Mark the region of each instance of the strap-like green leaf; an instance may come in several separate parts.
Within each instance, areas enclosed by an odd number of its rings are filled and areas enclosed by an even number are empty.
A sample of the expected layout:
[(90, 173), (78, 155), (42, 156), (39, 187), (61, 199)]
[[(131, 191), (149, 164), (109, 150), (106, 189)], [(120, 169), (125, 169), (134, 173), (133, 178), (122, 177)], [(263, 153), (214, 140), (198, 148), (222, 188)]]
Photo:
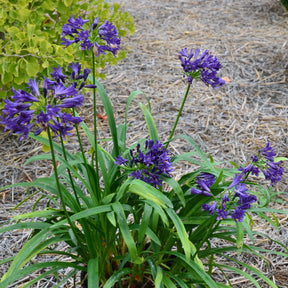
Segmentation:
[(113, 202), (112, 207), (114, 211), (117, 216), (118, 224), (121, 231), (121, 236), (123, 237), (131, 256), (131, 261), (139, 264), (143, 262), (143, 258), (142, 260), (138, 255), (137, 250), (134, 239), (133, 238), (130, 232), (129, 226), (128, 226), (123, 207), (120, 203), (114, 203)]
[[(97, 79), (94, 79), (97, 86), (97, 90), (101, 99), (102, 102), (107, 116), (110, 129), (112, 136), (114, 146), (113, 151), (113, 155), (114, 157), (119, 155), (119, 149), (117, 132), (113, 109), (109, 98), (104, 87), (103, 86)], [(93, 78), (90, 74), (87, 78), (93, 82)]]
[(151, 114), (145, 105), (141, 103), (139, 103), (140, 107), (142, 110), (145, 118), (149, 133), (150, 137), (150, 139), (155, 140), (159, 140), (157, 129), (153, 118)]
[(129, 187), (129, 191), (138, 195), (146, 199), (150, 200), (154, 202), (158, 205), (162, 207), (166, 206), (169, 207), (173, 207), (173, 205), (169, 199), (161, 192), (152, 186), (140, 180), (136, 179), (134, 179), (131, 183)]
[(96, 258), (89, 259), (88, 264), (87, 270), (88, 276), (88, 288), (94, 288), (99, 286), (99, 263), (98, 257)]
[(154, 281), (155, 287), (156, 288), (161, 288), (163, 287), (162, 282), (163, 276), (163, 272), (160, 266), (157, 266), (157, 271), (156, 276)]

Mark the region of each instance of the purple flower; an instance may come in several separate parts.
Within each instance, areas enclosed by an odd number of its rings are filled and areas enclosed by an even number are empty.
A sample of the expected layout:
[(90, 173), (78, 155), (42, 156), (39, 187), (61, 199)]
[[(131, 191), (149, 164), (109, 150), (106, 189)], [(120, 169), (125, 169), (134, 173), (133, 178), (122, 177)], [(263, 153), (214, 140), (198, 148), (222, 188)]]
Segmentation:
[(241, 209), (242, 208), (236, 207), (235, 208), (235, 209), (233, 213), (231, 214), (231, 218), (235, 220), (235, 222), (243, 222), (243, 220), (245, 216), (246, 211)]
[(210, 187), (215, 183), (215, 179), (216, 179), (215, 175), (209, 173), (201, 172), (196, 178), (196, 179), (195, 183), (197, 184), (197, 188), (192, 187), (191, 192), (193, 194), (199, 194), (210, 197), (214, 195), (211, 193), (210, 192)]
[(252, 162), (258, 162), (259, 159), (258, 156), (255, 155), (250, 158), (252, 158)]
[(243, 173), (242, 175), (242, 173), (240, 174), (235, 174), (234, 178), (233, 178), (232, 182), (228, 187), (227, 189), (231, 189), (232, 188), (239, 184), (242, 180)]
[(253, 203), (257, 201), (257, 197), (255, 195), (245, 194), (247, 195), (243, 194), (238, 198), (240, 198), (239, 201), (240, 206), (239, 206), (242, 210), (246, 210), (250, 208), (251, 208), (252, 204)]
[(189, 53), (187, 48), (185, 48), (180, 51), (179, 56), (184, 73), (188, 78), (189, 85), (195, 79), (199, 79), (203, 81), (207, 86), (211, 85), (213, 89), (217, 87), (225, 84), (225, 81), (217, 76), (217, 74), (221, 67), (221, 64), (217, 58), (209, 53), (208, 49), (198, 58), (200, 50), (201, 49), (197, 48), (196, 49), (194, 54), (192, 48)]
[(284, 170), (280, 165), (282, 164), (282, 161), (277, 162), (273, 162), (275, 161), (275, 156), (277, 155), (274, 148), (270, 145), (270, 141), (264, 148), (260, 149), (258, 155), (252, 156), (253, 165), (258, 166), (254, 169), (258, 169), (259, 172), (254, 175), (258, 176), (260, 169), (264, 175), (266, 180), (270, 180), (272, 186), (276, 185), (278, 181), (279, 181), (283, 178), (282, 177)]
[(226, 203), (230, 201), (230, 200), (227, 194), (225, 193), (222, 199), (222, 206), (225, 210), (226, 206)]
[(52, 78), (56, 80), (56, 81), (60, 81), (61, 80), (63, 82), (65, 82), (65, 80), (68, 76), (63, 74), (62, 69), (63, 68), (58, 65), (58, 66), (56, 69), (55, 67), (53, 68), (54, 72), (52, 73), (50, 73)]
[(236, 196), (241, 197), (247, 195), (246, 191), (248, 191), (248, 188), (247, 188), (245, 183), (242, 183), (238, 184), (235, 188), (235, 197), (238, 197)]
[(258, 176), (260, 172), (259, 168), (253, 165), (254, 164), (250, 164), (245, 167), (244, 168), (240, 166), (238, 170), (241, 171), (242, 171), (242, 176), (243, 174), (247, 175), (248, 173), (252, 173), (250, 174)]
[(128, 161), (128, 160), (123, 158), (120, 156), (114, 158), (117, 160), (113, 163), (115, 164), (120, 165), (126, 164)]
[(277, 184), (282, 178), (282, 177), (284, 170), (281, 166), (280, 168), (280, 164), (282, 164), (282, 161), (276, 162), (270, 162), (266, 161), (268, 162), (266, 163), (268, 167), (267, 170), (262, 170), (263, 173), (265, 177), (265, 179), (270, 180), (272, 186)]
[(59, 107), (66, 108), (73, 108), (78, 107), (82, 105), (84, 101), (84, 96), (81, 94), (79, 94), (73, 97), (67, 98), (65, 98), (63, 99), (62, 104), (59, 105)]
[(83, 25), (88, 22), (88, 20), (84, 20), (80, 17), (76, 18), (70, 17), (67, 24), (63, 24), (61, 39), (63, 41), (61, 44), (65, 45), (65, 48), (75, 43), (79, 43), (83, 50), (89, 50), (94, 47), (93, 51), (96, 56), (98, 56), (101, 54), (106, 54), (106, 51), (110, 51), (115, 56), (120, 48), (120, 39), (116, 27), (111, 23), (106, 20), (103, 24), (98, 27), (100, 18), (96, 17), (91, 26), (90, 31), (83, 28)]
[[(90, 73), (90, 69), (84, 69), (84, 73), (79, 88), (77, 83), (76, 75), (80, 74), (81, 66), (79, 63), (71, 63), (72, 72), (71, 77), (64, 75), (60, 66), (56, 67), (51, 74), (52, 79), (46, 78), (44, 80), (42, 93), (35, 79), (29, 79), (28, 86), (30, 93), (20, 89), (19, 91), (13, 88), (14, 95), (10, 98), (14, 101), (4, 100), (5, 104), (3, 111), (5, 117), (1, 117), (1, 123), (5, 125), (5, 130), (11, 130), (11, 133), (15, 133), (20, 135), (20, 141), (28, 137), (30, 131), (36, 126), (33, 134), (38, 135), (49, 127), (57, 135), (61, 135), (64, 137), (71, 134), (70, 132), (73, 128), (73, 126), (78, 124), (84, 120), (80, 117), (75, 117), (68, 113), (67, 109), (79, 107), (84, 102), (84, 97), (80, 92), (81, 85), (85, 87), (85, 81)], [(77, 26), (81, 21), (77, 20), (73, 25)], [(73, 83), (67, 81), (70, 77)]]
[[(18, 102), (37, 102), (40, 100), (37, 97), (33, 96), (33, 95), (36, 95), (32, 91), (32, 95), (29, 93), (21, 89), (18, 92), (14, 87), (12, 88), (14, 95), (13, 94), (12, 99)], [(37, 92), (36, 90), (35, 92)]]
[(217, 219), (218, 220), (220, 220), (227, 219), (229, 214), (229, 211), (225, 211), (224, 209), (217, 209), (216, 211), (218, 216)]
[(72, 62), (70, 66), (72, 70), (71, 76), (70, 77), (71, 81), (73, 78), (74, 80), (77, 79), (78, 75), (79, 76), (81, 69), (81, 65), (78, 61), (77, 63)]
[[(39, 81), (37, 84), (36, 79), (32, 80), (31, 78), (28, 83), (28, 87), (29, 87), (32, 94), (38, 97), (40, 96), (39, 87), (38, 89), (38, 85)], [(37, 99), (36, 101), (39, 99), (35, 98)], [(30, 100), (25, 100), (28, 101)]]
[(274, 157), (277, 155), (274, 149), (270, 144), (270, 143), (269, 141), (265, 148), (263, 148), (258, 151), (269, 161), (272, 162), (274, 162)]
[(205, 203), (205, 204), (202, 205), (202, 210), (204, 211), (208, 211), (210, 215), (214, 215), (217, 204), (217, 202), (214, 202), (216, 203), (210, 205)]
[[(172, 163), (168, 152), (163, 144), (158, 141), (150, 140), (145, 141), (145, 151), (141, 151), (140, 143), (138, 144), (136, 150), (136, 154), (131, 148), (130, 153), (131, 159), (129, 165), (130, 167), (136, 169), (129, 175), (135, 179), (139, 179), (147, 183), (152, 185), (157, 188), (162, 185), (162, 179), (160, 179), (160, 175), (165, 175), (169, 177), (172, 177), (170, 173), (173, 171)], [(119, 156), (114, 159), (116, 159), (115, 164), (120, 165), (125, 164), (130, 161)]]

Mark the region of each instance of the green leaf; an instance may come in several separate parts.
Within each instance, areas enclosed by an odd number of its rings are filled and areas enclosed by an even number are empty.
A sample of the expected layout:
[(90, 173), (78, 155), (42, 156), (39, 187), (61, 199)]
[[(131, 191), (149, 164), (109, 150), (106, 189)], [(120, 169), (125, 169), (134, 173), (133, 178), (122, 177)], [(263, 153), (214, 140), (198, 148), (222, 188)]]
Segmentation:
[(28, 38), (31, 40), (34, 34), (36, 29), (36, 25), (33, 24), (29, 24), (29, 22), (26, 26), (27, 30)]
[(35, 58), (30, 57), (30, 58), (26, 65), (26, 71), (29, 77), (30, 75), (30, 77), (37, 76), (35, 75), (39, 72), (40, 68), (39, 68), (40, 66), (38, 62)]
[(183, 190), (182, 189), (178, 182), (173, 178), (168, 177), (164, 177), (162, 176), (163, 181), (169, 185), (171, 188), (172, 186), (173, 192), (168, 192), (171, 193), (175, 192), (177, 196), (181, 202), (184, 208), (186, 204), (186, 202), (184, 196)]
[(144, 259), (138, 256), (137, 250), (134, 239), (133, 238), (130, 232), (122, 205), (118, 202), (119, 203), (112, 203), (112, 207), (114, 211), (117, 216), (118, 222), (122, 237), (123, 237), (131, 256), (131, 261), (136, 264), (142, 264)]
[[(119, 149), (117, 132), (115, 118), (114, 119), (114, 114), (110, 100), (106, 92), (106, 91), (100, 82), (96, 79), (94, 79), (95, 83), (97, 86), (97, 90), (99, 94), (101, 99), (107, 116), (111, 134), (112, 134), (113, 144), (114, 144), (112, 156), (114, 156), (114, 157), (119, 155)], [(93, 84), (93, 76), (92, 78), (90, 74), (88, 78)]]
[(88, 277), (88, 288), (94, 288), (99, 286), (99, 261), (98, 257), (96, 258), (89, 259), (88, 264), (88, 271), (87, 269)]
[(244, 229), (242, 223), (242, 222), (237, 221), (236, 224), (236, 229), (237, 233), (236, 236), (236, 240), (237, 248), (239, 249), (238, 252), (240, 254), (242, 250), (243, 246), (244, 238)]
[(145, 204), (144, 209), (142, 220), (141, 222), (139, 231), (138, 236), (138, 242), (141, 243), (143, 241), (146, 234), (146, 231), (148, 227), (150, 220), (152, 216), (152, 207), (147, 204)]
[(159, 140), (157, 129), (153, 118), (151, 114), (148, 110), (146, 106), (144, 104), (140, 103), (139, 102), (140, 107), (142, 110), (143, 111), (147, 126), (149, 131), (150, 139), (153, 140)]
[(166, 211), (169, 216), (174, 224), (176, 228), (177, 232), (177, 234), (183, 246), (184, 251), (187, 258), (187, 260), (189, 260), (191, 256), (191, 249), (190, 242), (188, 236), (188, 234), (181, 220), (177, 215), (173, 209), (167, 208)]
[(112, 288), (116, 282), (120, 281), (121, 277), (125, 275), (129, 276), (128, 275), (133, 272), (133, 269), (129, 268), (124, 268), (122, 269), (117, 271), (117, 270), (114, 272), (112, 276), (108, 279), (103, 287), (104, 288)]
[(3, 73), (1, 76), (1, 81), (3, 85), (7, 85), (7, 84), (12, 82), (13, 80), (13, 74), (9, 73)]
[(64, 4), (66, 7), (70, 7), (73, 2), (73, 0), (64, 0)]
[(168, 207), (172, 208), (174, 206), (173, 205), (169, 199), (161, 192), (152, 186), (140, 180), (136, 179), (134, 179), (131, 183), (129, 187), (129, 191), (142, 197), (153, 202), (162, 207)]
[(162, 286), (163, 272), (160, 266), (157, 266), (157, 271), (155, 280), (154, 285), (155, 283), (155, 288), (160, 288), (164, 286)]
[(230, 266), (222, 264), (223, 265), (214, 262), (213, 264), (215, 267), (219, 267), (224, 268), (228, 270), (233, 271), (239, 274), (240, 275), (241, 275), (252, 282), (256, 287), (261, 288), (261, 287), (255, 279), (250, 275), (244, 271), (235, 267), (234, 268), (231, 264)]
[(215, 169), (214, 167), (198, 145), (190, 136), (186, 135), (179, 135), (173, 138), (174, 139), (183, 139), (187, 141), (197, 152), (198, 155), (201, 159), (205, 165), (211, 169), (211, 173), (213, 171), (215, 171)]

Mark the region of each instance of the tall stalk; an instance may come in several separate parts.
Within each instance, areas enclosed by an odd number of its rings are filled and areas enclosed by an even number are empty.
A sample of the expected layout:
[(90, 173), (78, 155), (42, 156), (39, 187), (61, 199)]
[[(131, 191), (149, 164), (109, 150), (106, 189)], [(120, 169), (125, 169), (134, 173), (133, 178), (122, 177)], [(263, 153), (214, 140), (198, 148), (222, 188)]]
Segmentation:
[(175, 122), (173, 128), (169, 137), (166, 144), (165, 148), (167, 149), (168, 146), (173, 136), (177, 125), (183, 109), (190, 89), (191, 84), (189, 83), (187, 87), (187, 89), (183, 100), (179, 111)]
[[(98, 202), (100, 199), (100, 192), (101, 190), (99, 180), (99, 171), (98, 158), (97, 143), (98, 145), (97, 136), (97, 113), (96, 109), (97, 105), (96, 98), (96, 88), (93, 88), (93, 108), (94, 116), (93, 114), (94, 120), (94, 140), (95, 152), (94, 150), (95, 160), (96, 178), (96, 188), (98, 191), (99, 192), (95, 194), (98, 196)], [(95, 85), (95, 56), (93, 50), (92, 51), (92, 67), (93, 81), (93, 85)]]

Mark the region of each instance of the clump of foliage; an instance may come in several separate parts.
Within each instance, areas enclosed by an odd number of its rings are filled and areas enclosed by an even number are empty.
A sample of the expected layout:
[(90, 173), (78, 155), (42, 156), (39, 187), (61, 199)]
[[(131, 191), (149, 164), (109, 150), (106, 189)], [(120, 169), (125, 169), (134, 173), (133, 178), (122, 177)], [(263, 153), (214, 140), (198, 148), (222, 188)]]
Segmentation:
[[(80, 1), (64, 0), (47, 0), (43, 1), (39, 0), (1, 0), (0, 21), (0, 101), (8, 95), (13, 93), (11, 91), (12, 86), (16, 88), (27, 88), (26, 84), (31, 77), (40, 76), (48, 76), (53, 72), (53, 68), (58, 66), (65, 67), (73, 61), (81, 61), (84, 67), (91, 68), (91, 61), (87, 61), (87, 56), (76, 46), (63, 49), (61, 42), (62, 25), (66, 23), (70, 15), (79, 15), (84, 16), (89, 19), (94, 19), (96, 14), (99, 18), (99, 21), (108, 20), (113, 22), (117, 29), (120, 37), (125, 36), (128, 31), (131, 35), (135, 31), (132, 17), (126, 12), (119, 11), (120, 6), (117, 2), (112, 6), (103, 0)], [(120, 60), (126, 57), (126, 52), (122, 49), (115, 58), (110, 52), (97, 59), (96, 68), (96, 77), (100, 77), (105, 78), (105, 74), (101, 74), (99, 68), (104, 68), (106, 63), (114, 65)]]

